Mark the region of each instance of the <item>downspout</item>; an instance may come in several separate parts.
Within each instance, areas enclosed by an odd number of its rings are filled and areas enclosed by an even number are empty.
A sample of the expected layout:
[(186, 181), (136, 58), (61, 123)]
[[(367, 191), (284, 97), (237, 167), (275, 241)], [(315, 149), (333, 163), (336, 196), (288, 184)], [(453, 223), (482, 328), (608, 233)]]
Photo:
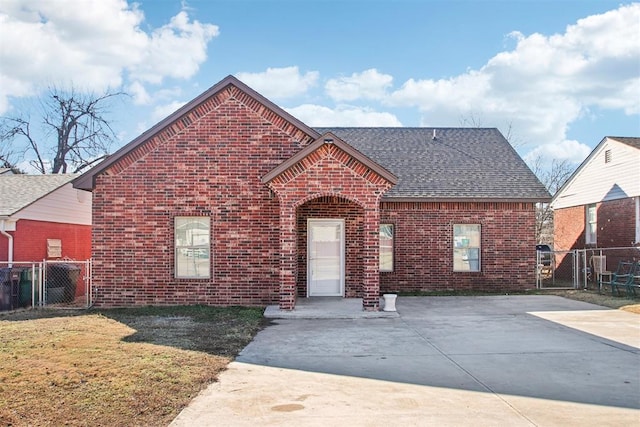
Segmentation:
[(5, 230), (6, 219), (1, 217), (0, 222), (0, 234), (1, 234), (7, 237), (8, 241), (8, 267), (12, 267), (13, 259), (13, 236), (7, 232)]

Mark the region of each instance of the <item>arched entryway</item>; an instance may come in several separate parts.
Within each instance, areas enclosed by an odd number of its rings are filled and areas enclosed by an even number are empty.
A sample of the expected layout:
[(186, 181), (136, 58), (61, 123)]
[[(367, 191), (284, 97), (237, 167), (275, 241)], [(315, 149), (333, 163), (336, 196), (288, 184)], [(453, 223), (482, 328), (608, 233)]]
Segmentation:
[(325, 296), (362, 297), (363, 269), (363, 237), (364, 209), (358, 204), (340, 196), (324, 196), (310, 200), (299, 206), (296, 211), (297, 223), (297, 275), (296, 288), (298, 297)]
[[(344, 262), (344, 268), (339, 273), (343, 288), (322, 291), (334, 294), (343, 293), (345, 297), (361, 295), (364, 310), (377, 311), (379, 307), (379, 273), (378, 266), (380, 197), (398, 181), (395, 176), (329, 132), (265, 175), (262, 180), (278, 198), (280, 213), (280, 309), (290, 310), (295, 308), (296, 297), (308, 294), (309, 266), (307, 245), (310, 219), (326, 220), (320, 233), (340, 232), (345, 234), (339, 239), (324, 238), (325, 247), (344, 245), (344, 259), (333, 257), (331, 263)], [(329, 264), (324, 271), (336, 276), (335, 264)]]

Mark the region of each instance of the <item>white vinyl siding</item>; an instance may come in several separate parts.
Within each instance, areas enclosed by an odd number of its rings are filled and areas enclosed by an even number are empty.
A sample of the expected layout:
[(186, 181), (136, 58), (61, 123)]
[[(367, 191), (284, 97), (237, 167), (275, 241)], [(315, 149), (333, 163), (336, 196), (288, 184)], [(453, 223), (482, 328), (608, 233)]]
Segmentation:
[(12, 219), (18, 220), (23, 219), (71, 224), (92, 225), (92, 193), (87, 191), (74, 189), (71, 183), (67, 183), (26, 207), (12, 215)]
[[(557, 209), (578, 206), (630, 197), (640, 196), (640, 150), (626, 144), (607, 138), (597, 147), (592, 154), (555, 197), (552, 203), (553, 209)], [(609, 162), (605, 161), (606, 151), (609, 151)]]

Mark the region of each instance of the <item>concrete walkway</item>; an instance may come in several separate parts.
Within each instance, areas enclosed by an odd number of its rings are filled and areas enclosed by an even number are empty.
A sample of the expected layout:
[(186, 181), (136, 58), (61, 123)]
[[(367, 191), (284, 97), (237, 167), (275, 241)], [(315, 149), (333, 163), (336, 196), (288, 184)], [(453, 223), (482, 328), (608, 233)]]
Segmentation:
[(282, 319), (261, 331), (213, 385), (200, 394), (173, 422), (172, 426), (277, 426), (281, 425), (314, 426), (465, 425), (498, 426), (615, 426), (640, 425), (640, 316), (553, 296), (498, 296), (494, 297), (399, 297), (397, 303), (399, 318), (317, 319)]
[(348, 319), (371, 318), (390, 318), (399, 317), (398, 311), (384, 311), (384, 299), (380, 299), (380, 311), (363, 311), (362, 298), (320, 297), (314, 297), (310, 298), (299, 298), (296, 303), (295, 310), (280, 310), (278, 305), (268, 306), (264, 313), (264, 317), (272, 319)]

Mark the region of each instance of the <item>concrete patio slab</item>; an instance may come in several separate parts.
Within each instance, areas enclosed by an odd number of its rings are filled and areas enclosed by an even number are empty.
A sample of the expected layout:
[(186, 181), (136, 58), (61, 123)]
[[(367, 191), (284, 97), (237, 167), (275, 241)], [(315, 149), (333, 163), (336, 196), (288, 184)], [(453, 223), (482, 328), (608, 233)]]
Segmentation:
[(400, 297), (397, 302), (398, 318), (279, 319), (259, 333), (220, 377), (175, 419), (173, 426), (314, 425), (418, 425), (613, 426), (640, 425), (640, 350), (637, 341), (640, 316), (553, 296), (499, 296), (495, 297)]
[(362, 298), (322, 297), (311, 297), (309, 298), (299, 298), (296, 302), (296, 307), (292, 310), (282, 310), (276, 305), (268, 306), (264, 313), (265, 318), (278, 319), (347, 319), (370, 318), (389, 318), (400, 317), (396, 311), (384, 311), (384, 300), (380, 299), (380, 311), (363, 311)]

